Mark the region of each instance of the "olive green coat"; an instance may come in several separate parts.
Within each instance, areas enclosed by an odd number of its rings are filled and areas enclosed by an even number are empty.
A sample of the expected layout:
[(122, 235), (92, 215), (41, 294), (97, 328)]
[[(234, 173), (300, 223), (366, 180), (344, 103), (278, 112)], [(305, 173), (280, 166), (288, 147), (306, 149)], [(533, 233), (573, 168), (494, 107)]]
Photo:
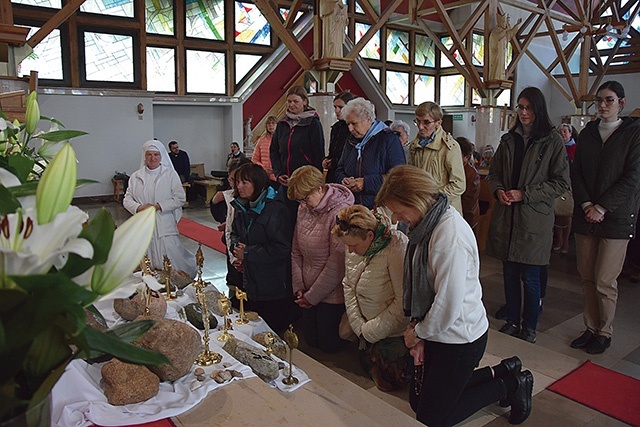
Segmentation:
[(554, 215), (554, 200), (569, 188), (569, 167), (563, 141), (554, 129), (551, 134), (538, 140), (531, 141), (525, 151), (520, 177), (517, 183), (511, 182), (514, 162), (515, 138), (522, 138), (521, 135), (512, 131), (502, 136), (500, 144), (492, 160), (488, 177), (490, 192), (495, 195), (498, 189), (508, 190), (517, 189), (523, 191), (523, 201), (506, 206), (496, 202), (492, 214), (486, 251), (490, 255), (502, 260), (532, 265), (548, 265), (552, 246)]

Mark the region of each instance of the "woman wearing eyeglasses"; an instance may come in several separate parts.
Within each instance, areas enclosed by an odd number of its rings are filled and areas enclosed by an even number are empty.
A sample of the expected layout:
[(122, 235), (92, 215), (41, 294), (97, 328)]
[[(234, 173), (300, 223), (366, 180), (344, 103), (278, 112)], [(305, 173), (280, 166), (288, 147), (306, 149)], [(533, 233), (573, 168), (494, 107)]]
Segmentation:
[(404, 152), (398, 136), (382, 122), (376, 119), (374, 105), (369, 101), (362, 98), (356, 98), (348, 103), (342, 110), (342, 116), (345, 120), (351, 134), (345, 145), (336, 170), (336, 181), (348, 187), (354, 194), (356, 203), (373, 209), (375, 196), (382, 184), (384, 175), (392, 168), (397, 165), (406, 163)]
[(582, 281), (585, 297), (583, 317), (586, 331), (571, 343), (572, 348), (584, 348), (589, 354), (601, 354), (610, 346), (618, 292), (617, 278), (622, 269), (629, 240), (635, 236), (637, 216), (640, 200), (640, 119), (620, 116), (626, 102), (624, 88), (617, 81), (609, 81), (602, 84), (596, 92), (595, 105), (598, 111), (599, 119), (588, 123), (580, 133), (572, 171), (574, 206), (573, 222), (576, 239), (577, 266)]
[(354, 198), (350, 190), (341, 184), (325, 184), (322, 173), (315, 167), (308, 165), (297, 169), (288, 179), (288, 198), (299, 202), (298, 216), (295, 227), (292, 248), (292, 281), (295, 303), (302, 308), (304, 326), (303, 331), (307, 344), (327, 352), (334, 352), (340, 350), (346, 342), (338, 336), (338, 327), (345, 309), (342, 282), (344, 275), (344, 245), (332, 236), (331, 231), (335, 223), (336, 214), (343, 208), (353, 204)]
[(515, 124), (502, 138), (491, 163), (488, 177), (489, 189), (499, 202), (495, 205), (492, 215), (486, 252), (503, 261), (503, 276), (507, 319), (500, 332), (534, 343), (536, 339), (536, 330), (540, 309), (541, 288), (540, 277), (544, 267), (548, 265), (552, 248), (554, 217), (554, 200), (569, 188), (569, 170), (564, 143), (549, 118), (544, 97), (539, 88), (527, 87), (517, 97), (517, 116)]
[(390, 229), (388, 224), (364, 206), (354, 205), (341, 210), (336, 217), (336, 224), (332, 232), (346, 247), (347, 251), (345, 258), (345, 275), (343, 283), (346, 311), (349, 324), (356, 336), (360, 338), (361, 361), (366, 371), (370, 374), (379, 390), (388, 391), (404, 387), (410, 381), (407, 374), (408, 362), (408, 350), (403, 343), (403, 332), (409, 321), (402, 310), (403, 262), (408, 238), (399, 231)]

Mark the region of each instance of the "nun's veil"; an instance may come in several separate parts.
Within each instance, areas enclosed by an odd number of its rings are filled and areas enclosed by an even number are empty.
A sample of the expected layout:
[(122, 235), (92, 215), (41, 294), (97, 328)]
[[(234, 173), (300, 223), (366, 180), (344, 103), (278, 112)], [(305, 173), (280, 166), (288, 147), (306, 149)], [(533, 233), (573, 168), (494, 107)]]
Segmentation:
[(164, 145), (161, 141), (154, 139), (155, 140), (150, 140), (144, 143), (142, 147), (142, 154), (140, 168), (141, 169), (145, 168), (145, 155), (146, 151), (155, 151), (160, 152), (161, 156), (161, 168), (169, 168), (175, 171), (175, 170)]

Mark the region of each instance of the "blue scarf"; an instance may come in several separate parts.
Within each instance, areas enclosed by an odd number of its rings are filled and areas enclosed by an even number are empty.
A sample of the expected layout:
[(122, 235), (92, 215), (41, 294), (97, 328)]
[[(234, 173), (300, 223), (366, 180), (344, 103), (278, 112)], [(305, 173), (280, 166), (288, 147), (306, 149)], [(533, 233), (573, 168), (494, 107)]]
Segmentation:
[(387, 127), (387, 125), (382, 122), (378, 120), (374, 120), (372, 124), (367, 132), (361, 141), (354, 145), (357, 151), (357, 159), (360, 160), (361, 156), (362, 150), (368, 141), (374, 136)]
[(575, 145), (575, 142), (573, 138), (569, 141), (565, 142), (565, 146), (570, 146)]

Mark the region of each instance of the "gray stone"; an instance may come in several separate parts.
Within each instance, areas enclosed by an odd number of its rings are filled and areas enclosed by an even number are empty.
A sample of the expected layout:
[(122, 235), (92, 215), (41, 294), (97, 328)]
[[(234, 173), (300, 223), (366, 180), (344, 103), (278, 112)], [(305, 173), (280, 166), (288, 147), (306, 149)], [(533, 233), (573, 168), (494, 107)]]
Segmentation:
[[(139, 292), (135, 292), (134, 294), (127, 298), (114, 299), (114, 309), (124, 320), (133, 320), (142, 315), (145, 314), (145, 304)], [(166, 314), (167, 310), (167, 304), (163, 295), (156, 291), (152, 290), (149, 308), (150, 315), (153, 317), (163, 318)]]
[(261, 349), (236, 339), (229, 339), (222, 348), (240, 362), (250, 367), (254, 373), (266, 382), (276, 379), (279, 373), (278, 369), (278, 365), (265, 351)]
[[(272, 346), (273, 350), (273, 354), (277, 357), (284, 360), (287, 359), (287, 347), (283, 340), (276, 334), (274, 333), (275, 340)], [(252, 339), (258, 343), (266, 347), (265, 338), (267, 334), (266, 332), (263, 332), (253, 335)]]
[(100, 331), (106, 331), (108, 328), (107, 324), (104, 318), (95, 314), (91, 311), (85, 308), (85, 312), (87, 325), (91, 327)]
[(137, 365), (126, 363), (115, 358), (104, 364), (101, 370), (104, 387), (104, 392), (108, 402), (112, 405), (123, 405), (137, 403), (144, 401), (156, 395), (159, 389), (159, 378), (146, 367), (143, 365)]
[[(186, 317), (189, 322), (194, 326), (200, 330), (204, 330), (204, 323), (203, 323), (201, 306), (196, 303), (190, 303), (184, 307)], [(209, 312), (209, 327), (211, 330), (215, 329), (218, 325), (218, 321), (216, 317)]]
[(144, 348), (158, 351), (165, 355), (172, 364), (164, 364), (156, 366), (149, 366), (150, 370), (160, 377), (161, 381), (174, 381), (189, 373), (196, 357), (200, 352), (202, 341), (199, 333), (192, 327), (185, 323), (171, 319), (158, 319), (155, 325), (137, 340), (136, 344)]
[(185, 272), (181, 270), (171, 270), (171, 284), (175, 287), (179, 289), (183, 289), (194, 281), (192, 277), (191, 277)]
[(205, 296), (208, 310), (213, 313), (219, 316), (224, 316), (218, 304), (219, 299), (223, 297), (224, 295), (215, 289), (205, 289)]

